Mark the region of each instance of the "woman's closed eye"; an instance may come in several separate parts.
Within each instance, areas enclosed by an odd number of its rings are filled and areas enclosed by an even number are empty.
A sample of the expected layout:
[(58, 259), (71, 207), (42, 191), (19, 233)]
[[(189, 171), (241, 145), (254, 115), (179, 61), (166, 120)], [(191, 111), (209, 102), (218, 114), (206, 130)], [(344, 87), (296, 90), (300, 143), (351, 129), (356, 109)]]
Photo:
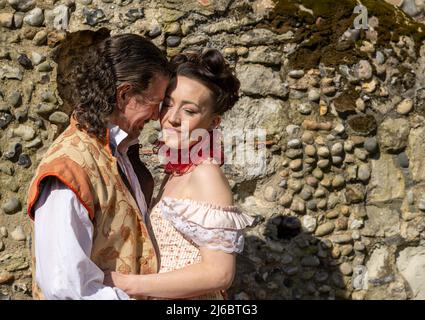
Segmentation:
[(193, 115), (197, 113), (196, 111), (189, 109), (184, 109), (185, 112), (189, 115)]

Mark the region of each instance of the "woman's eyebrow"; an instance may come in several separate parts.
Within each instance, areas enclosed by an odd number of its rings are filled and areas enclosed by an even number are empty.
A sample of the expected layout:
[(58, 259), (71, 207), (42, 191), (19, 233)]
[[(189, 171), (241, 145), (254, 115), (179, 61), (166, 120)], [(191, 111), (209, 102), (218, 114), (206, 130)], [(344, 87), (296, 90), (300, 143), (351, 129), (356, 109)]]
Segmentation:
[(181, 104), (183, 105), (186, 104), (192, 104), (199, 108), (199, 105), (196, 103), (192, 101), (188, 100), (182, 100)]

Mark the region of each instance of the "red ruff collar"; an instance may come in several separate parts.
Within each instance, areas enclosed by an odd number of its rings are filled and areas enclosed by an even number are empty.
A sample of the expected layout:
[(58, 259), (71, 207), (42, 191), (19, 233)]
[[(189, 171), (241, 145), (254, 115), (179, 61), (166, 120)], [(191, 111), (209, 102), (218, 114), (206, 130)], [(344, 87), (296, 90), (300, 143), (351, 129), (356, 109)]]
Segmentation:
[[(182, 149), (177, 150), (177, 159), (178, 159), (176, 163), (170, 161), (162, 165), (166, 174), (182, 175), (186, 173), (193, 165), (197, 165), (208, 159), (212, 159), (216, 161), (220, 166), (224, 164), (224, 152), (222, 144), (220, 139), (216, 139), (220, 141), (214, 141), (214, 137), (212, 132), (209, 132), (209, 139), (202, 140), (189, 148), (189, 155), (182, 164)], [(196, 161), (194, 162), (192, 158), (193, 150), (195, 148), (200, 148), (197, 152), (197, 157), (194, 157)], [(158, 149), (164, 145), (163, 141), (156, 144)], [(169, 148), (166, 152), (166, 156), (170, 156), (171, 152)], [(210, 144), (206, 146), (205, 143), (209, 143)], [(205, 149), (208, 152), (204, 152)]]

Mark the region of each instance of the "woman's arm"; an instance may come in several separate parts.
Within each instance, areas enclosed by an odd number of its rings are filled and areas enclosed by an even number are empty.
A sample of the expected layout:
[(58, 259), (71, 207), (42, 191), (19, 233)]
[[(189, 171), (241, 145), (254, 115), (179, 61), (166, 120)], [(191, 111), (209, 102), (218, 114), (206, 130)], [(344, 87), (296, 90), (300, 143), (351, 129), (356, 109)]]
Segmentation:
[(144, 275), (125, 275), (114, 272), (105, 276), (105, 284), (119, 288), (123, 290), (131, 296), (145, 296), (174, 299), (179, 298), (187, 298), (204, 294), (209, 292), (228, 289), (233, 281), (235, 273), (235, 254), (231, 254), (204, 248), (200, 248), (202, 259), (200, 263), (189, 265), (181, 269), (165, 273)]

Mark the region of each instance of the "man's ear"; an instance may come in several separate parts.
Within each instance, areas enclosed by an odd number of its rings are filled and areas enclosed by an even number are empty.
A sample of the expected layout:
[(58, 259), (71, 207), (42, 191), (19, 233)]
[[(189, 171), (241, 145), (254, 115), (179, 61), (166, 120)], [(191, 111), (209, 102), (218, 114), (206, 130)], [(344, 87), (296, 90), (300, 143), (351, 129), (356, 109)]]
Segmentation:
[(130, 89), (131, 91), (131, 85), (128, 83), (126, 82), (121, 84), (117, 87), (116, 94), (116, 103), (117, 107), (120, 111), (124, 111), (126, 105), (127, 105)]

